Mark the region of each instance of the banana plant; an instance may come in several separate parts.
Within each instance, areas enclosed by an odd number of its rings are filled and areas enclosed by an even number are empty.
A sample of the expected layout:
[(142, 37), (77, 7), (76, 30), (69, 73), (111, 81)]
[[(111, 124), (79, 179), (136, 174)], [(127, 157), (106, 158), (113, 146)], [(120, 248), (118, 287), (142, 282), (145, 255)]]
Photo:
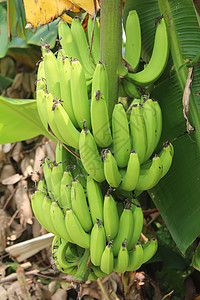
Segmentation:
[[(181, 252), (185, 253), (187, 249), (200, 234), (200, 206), (199, 202), (200, 188), (199, 180), (200, 168), (200, 93), (199, 89), (200, 73), (199, 65), (200, 47), (199, 15), (192, 1), (184, 0), (180, 1), (158, 0), (126, 0), (122, 16), (122, 0), (101, 0), (101, 60), (106, 64), (109, 78), (109, 114), (111, 113), (118, 96), (118, 73), (126, 74), (126, 70), (122, 65), (122, 20), (125, 28), (128, 12), (135, 9), (139, 16), (142, 35), (142, 60), (146, 65), (150, 61), (155, 37), (155, 20), (163, 15), (167, 26), (168, 37), (170, 43), (169, 56), (166, 69), (162, 75), (148, 90), (152, 97), (159, 101), (163, 115), (163, 132), (157, 150), (159, 150), (164, 142), (169, 141), (174, 144), (174, 158), (172, 166), (168, 174), (155, 187), (147, 191), (160, 212), (167, 227)], [(49, 134), (44, 128), (37, 113), (35, 100), (20, 101), (21, 106), (17, 106), (8, 99), (0, 98), (0, 143), (5, 143), (32, 137), (42, 133), (49, 138)], [(17, 137), (12, 133), (16, 124), (13, 120), (18, 115), (19, 124)], [(199, 264), (196, 263), (196, 258), (199, 254), (199, 249), (195, 257), (194, 267), (199, 268)], [(19, 120), (25, 120), (27, 125), (26, 132), (21, 129), (26, 126)], [(5, 113), (8, 117), (6, 120)]]

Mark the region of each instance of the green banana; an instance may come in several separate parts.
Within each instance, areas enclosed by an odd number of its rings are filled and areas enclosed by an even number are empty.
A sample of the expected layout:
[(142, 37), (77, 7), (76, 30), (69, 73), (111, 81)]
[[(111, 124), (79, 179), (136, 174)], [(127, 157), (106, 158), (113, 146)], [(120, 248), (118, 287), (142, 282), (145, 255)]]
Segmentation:
[(127, 167), (124, 176), (122, 176), (123, 178), (122, 182), (119, 187), (124, 190), (129, 191), (133, 191), (135, 188), (139, 177), (140, 169), (140, 165), (138, 156), (136, 152), (135, 151), (131, 151), (130, 154)]
[(31, 204), (33, 212), (38, 221), (48, 232), (52, 232), (50, 226), (49, 228), (48, 224), (44, 218), (43, 213), (41, 209), (45, 196), (46, 196), (45, 193), (38, 190), (37, 189), (35, 193), (31, 195)]
[(105, 180), (104, 169), (104, 165), (99, 154), (98, 149), (93, 136), (90, 132), (86, 127), (84, 127), (80, 134), (79, 143), (79, 151), (81, 160), (83, 165), (85, 169), (92, 177), (92, 178), (98, 182), (102, 182)]
[(80, 133), (75, 127), (69, 117), (67, 113), (64, 109), (62, 105), (62, 102), (58, 101), (54, 104), (53, 111), (53, 115), (55, 122), (56, 125), (63, 142), (68, 145), (75, 148), (75, 149), (79, 149), (78, 148)]
[(96, 142), (98, 146), (104, 148), (109, 146), (112, 142), (112, 138), (109, 119), (107, 103), (108, 103), (108, 78), (107, 71), (104, 65), (100, 61), (96, 66), (93, 76), (92, 82), (91, 101), (91, 122), (93, 135)]
[(44, 176), (46, 182), (47, 188), (49, 192), (52, 191), (52, 186), (51, 173), (53, 165), (53, 164), (52, 160), (48, 157), (44, 157), (42, 161), (42, 164)]
[(72, 35), (79, 50), (80, 56), (85, 69), (86, 69), (89, 74), (93, 75), (94, 71), (94, 65), (90, 58), (89, 48), (86, 35), (79, 19), (80, 18), (73, 18), (72, 20), (71, 29)]
[(166, 142), (165, 144), (164, 142), (164, 145), (163, 149), (159, 152), (158, 156), (159, 156), (163, 167), (163, 171), (161, 177), (161, 178), (165, 176), (169, 170), (171, 166), (173, 157), (173, 146), (170, 142)]
[(100, 267), (101, 271), (102, 271), (107, 274), (108, 274), (112, 273), (114, 266), (114, 256), (113, 254), (111, 242), (109, 242), (107, 246), (105, 248), (101, 258), (101, 262)]
[(99, 183), (96, 182), (92, 177), (93, 176), (88, 175), (87, 178), (87, 188), (86, 186), (87, 192), (87, 197), (90, 211), (93, 223), (93, 225), (96, 224), (97, 219), (99, 219), (103, 225), (104, 220), (103, 215), (103, 197), (101, 189)]
[(128, 264), (127, 271), (134, 271), (138, 270), (143, 263), (143, 250), (142, 245), (138, 242), (135, 246), (135, 248), (133, 250), (129, 251), (129, 260)]
[(129, 126), (126, 112), (122, 103), (118, 102), (114, 107), (114, 109), (112, 115), (112, 126), (113, 142), (113, 146), (114, 156), (116, 160), (117, 164), (120, 168), (126, 167), (129, 159), (129, 152), (131, 149), (131, 143), (129, 130)]
[(100, 267), (96, 266), (93, 266), (92, 264), (92, 269), (97, 277), (100, 278), (105, 277), (109, 274), (107, 274), (102, 271), (101, 271)]
[(128, 246), (128, 250), (134, 249), (133, 248), (138, 241), (140, 237), (142, 231), (144, 219), (143, 212), (139, 202), (137, 199), (133, 199), (132, 204), (132, 209), (131, 207), (133, 218), (133, 225), (130, 242)]
[(156, 148), (159, 142), (161, 136), (162, 130), (162, 112), (159, 104), (158, 101), (154, 100), (153, 101), (154, 107), (156, 118), (156, 131), (155, 144), (155, 148)]
[(63, 174), (60, 185), (60, 196), (61, 194), (60, 200), (60, 204), (61, 206), (64, 210), (68, 208), (72, 208), (71, 199), (71, 183), (73, 179), (73, 177), (69, 169), (66, 169), (66, 170)]
[(81, 64), (78, 60), (73, 60), (71, 64), (71, 86), (72, 104), (75, 117), (79, 127), (83, 130), (83, 124), (84, 120), (88, 129), (91, 129), (91, 121), (89, 104), (86, 80), (83, 68)]
[(61, 244), (61, 239), (59, 235), (55, 235), (53, 239), (51, 248), (52, 252), (52, 257), (54, 261), (55, 265), (54, 267), (54, 265), (52, 266), (54, 269), (56, 271), (58, 267), (57, 252), (58, 249)]
[(46, 82), (44, 70), (44, 61), (42, 60), (39, 64), (37, 73), (37, 77), (36, 94), (36, 100), (37, 110), (41, 121), (45, 129), (48, 131), (48, 127), (46, 113), (45, 95), (47, 91), (46, 88)]
[(144, 100), (142, 104), (143, 115), (146, 129), (147, 135), (147, 148), (145, 156), (144, 161), (147, 161), (150, 157), (155, 149), (156, 145), (157, 124), (156, 113), (154, 103), (152, 99), (144, 98)]
[(58, 31), (60, 43), (67, 57), (74, 59), (79, 59), (77, 60), (81, 61), (81, 59), (79, 51), (76, 44), (70, 28), (68, 24), (62, 20), (58, 23)]
[(90, 234), (86, 233), (82, 227), (78, 219), (73, 211), (74, 210), (68, 209), (66, 210), (65, 219), (65, 224), (70, 236), (73, 241), (73, 243), (75, 243), (79, 246), (83, 248), (89, 249), (90, 245)]
[(56, 230), (51, 219), (50, 213), (51, 203), (51, 199), (49, 195), (46, 195), (43, 200), (43, 201), (42, 205), (40, 209), (41, 209), (41, 213), (43, 216), (44, 221), (45, 219), (46, 224), (48, 224), (48, 228), (52, 230), (49, 231), (51, 232), (55, 235), (58, 235), (59, 234)]
[(151, 259), (155, 254), (157, 250), (158, 246), (157, 239), (153, 238), (149, 240), (144, 244), (142, 245), (143, 251), (143, 260), (142, 262), (143, 264)]
[(136, 85), (130, 80), (126, 77), (124, 78), (122, 78), (122, 85), (125, 92), (129, 97), (134, 98), (140, 98), (141, 96), (141, 94), (138, 87), (136, 87)]
[(54, 98), (59, 99), (61, 98), (60, 85), (60, 79), (58, 66), (56, 58), (52, 51), (48, 49), (44, 54), (44, 68), (46, 81), (47, 87), (47, 91), (52, 94)]
[(76, 216), (78, 218), (81, 225), (84, 230), (84, 231), (88, 232), (91, 230), (93, 223), (92, 225), (92, 221), (91, 216), (89, 211), (85, 193), (83, 188), (81, 184), (78, 180), (74, 179), (71, 184), (72, 185), (71, 190), (71, 197), (72, 209)]
[(151, 189), (153, 187), (160, 181), (162, 175), (163, 169), (162, 163), (160, 157), (159, 159), (158, 155), (155, 155), (152, 159), (149, 167), (149, 162), (147, 162), (147, 168), (145, 168), (145, 164), (141, 166), (140, 171), (140, 173), (136, 187), (136, 190), (141, 190), (139, 191)]
[(57, 164), (58, 163), (55, 163), (52, 168), (51, 175), (51, 179), (52, 183), (51, 184), (52, 188), (51, 191), (51, 195), (53, 195), (54, 199), (59, 202), (60, 205), (61, 199), (60, 188), (60, 184), (63, 174), (62, 166), (61, 163)]
[(119, 223), (119, 217), (118, 212), (117, 205), (114, 199), (110, 193), (110, 190), (108, 190), (108, 191), (104, 198), (103, 214), (104, 222), (104, 226), (107, 240), (113, 240), (117, 234), (118, 233)]
[[(87, 29), (89, 45), (91, 49), (92, 56), (95, 64), (97, 64), (100, 60), (100, 24), (97, 18), (95, 18), (95, 22), (89, 15), (88, 24), (88, 29)], [(93, 33), (93, 24), (94, 26), (94, 36)], [(92, 38), (93, 36), (93, 40)]]
[(127, 269), (129, 261), (129, 254), (125, 243), (122, 243), (122, 244), (118, 253), (118, 255), (116, 259), (115, 260), (114, 268), (113, 270), (114, 272), (123, 273), (127, 271)]
[(57, 64), (58, 62), (60, 81), (60, 86), (62, 103), (63, 107), (67, 113), (74, 126), (77, 128), (79, 127), (77, 123), (73, 109), (72, 103), (71, 88), (71, 62), (69, 58), (65, 56), (63, 56), (61, 50), (59, 53), (58, 51)]
[(91, 232), (90, 244), (90, 248), (91, 262), (92, 262), (94, 266), (100, 266), (101, 262), (101, 258), (103, 253), (106, 246), (106, 237), (104, 228), (100, 220), (97, 220), (97, 221), (94, 225)]
[(74, 279), (80, 280), (85, 282), (87, 279), (91, 271), (91, 265), (92, 265), (90, 261), (90, 253), (89, 249), (85, 249), (83, 254), (79, 262), (78, 269), (75, 275), (74, 274)]
[(54, 135), (63, 143), (65, 143), (65, 141), (60, 133), (60, 132), (57, 126), (56, 121), (54, 114), (54, 109), (55, 111), (56, 104), (58, 100), (55, 100), (52, 94), (50, 93), (46, 93), (45, 96), (46, 109), (48, 124), (48, 129), (49, 129), (53, 132), (49, 132)]
[(57, 251), (56, 256), (57, 254), (57, 260), (60, 267), (61, 269), (62, 267), (65, 271), (66, 272), (68, 268), (76, 267), (78, 262), (77, 260), (77, 263), (75, 258), (73, 262), (69, 261), (66, 260), (66, 251), (69, 246), (69, 242), (67, 241), (62, 241), (62, 242), (58, 248)]
[(145, 68), (141, 71), (137, 73), (129, 73), (128, 76), (135, 84), (142, 86), (147, 86), (151, 84), (157, 80), (161, 75), (165, 68), (168, 58), (169, 49), (168, 36), (165, 21), (163, 17), (157, 24), (154, 43), (153, 51), (149, 62)]
[(133, 227), (133, 218), (131, 209), (129, 207), (125, 207), (120, 217), (119, 224), (119, 228), (116, 236), (114, 240), (112, 245), (113, 247), (113, 252), (114, 256), (117, 256), (120, 248), (125, 239), (127, 247), (128, 249), (129, 245), (129, 244), (131, 240), (131, 236)]
[(142, 163), (144, 160), (146, 154), (147, 146), (147, 135), (144, 118), (143, 115), (141, 106), (138, 104), (134, 104), (131, 106), (130, 119), (130, 127), (132, 142), (132, 148), (138, 155), (140, 163)]
[(51, 207), (50, 209), (50, 213), (51, 219), (55, 229), (59, 235), (59, 236), (68, 241), (73, 243), (73, 241), (69, 234), (67, 229), (66, 228), (64, 220), (64, 215), (63, 210), (56, 201), (52, 201)]
[(135, 73), (137, 69), (139, 64), (141, 52), (141, 34), (140, 23), (138, 15), (136, 10), (130, 10), (126, 22), (125, 30), (126, 34), (126, 38), (125, 59), (131, 66), (134, 71)]
[(118, 187), (122, 180), (121, 175), (119, 171), (115, 157), (114, 157), (109, 149), (105, 149), (104, 154), (104, 171), (105, 177), (108, 183), (111, 187)]

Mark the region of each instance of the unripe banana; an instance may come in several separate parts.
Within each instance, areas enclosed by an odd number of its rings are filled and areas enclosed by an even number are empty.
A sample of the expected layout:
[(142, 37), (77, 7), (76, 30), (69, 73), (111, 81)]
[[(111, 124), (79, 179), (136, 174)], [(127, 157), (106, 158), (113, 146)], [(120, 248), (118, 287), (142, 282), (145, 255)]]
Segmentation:
[(156, 117), (156, 133), (155, 144), (155, 148), (156, 148), (159, 142), (161, 136), (162, 130), (162, 112), (159, 104), (158, 101), (154, 100), (153, 101)]
[(140, 60), (141, 50), (141, 34), (140, 23), (138, 15), (136, 10), (130, 10), (126, 22), (125, 33), (126, 31), (126, 38), (125, 59), (131, 66), (133, 68), (134, 72), (136, 72)]
[(48, 157), (44, 157), (42, 161), (42, 164), (44, 176), (47, 186), (48, 191), (52, 191), (52, 186), (51, 173), (53, 165), (53, 164), (52, 160)]
[(60, 237), (59, 235), (55, 235), (53, 239), (51, 248), (52, 250), (52, 257), (55, 263), (56, 268), (57, 270), (58, 262), (57, 257), (57, 253), (58, 249), (61, 244), (61, 242), (62, 242)]
[(152, 55), (150, 60), (146, 67), (141, 71), (137, 73), (130, 73), (128, 74), (128, 78), (132, 79), (137, 85), (143, 86), (147, 86), (151, 84), (157, 80), (161, 75), (165, 68), (167, 62), (169, 50), (168, 38), (166, 26), (164, 18), (163, 18), (158, 22), (155, 35), (154, 45)]
[(113, 240), (117, 234), (118, 233), (119, 223), (119, 219), (117, 205), (114, 199), (110, 193), (110, 191), (108, 191), (104, 198), (103, 217), (104, 215), (104, 226), (107, 240)]
[(157, 141), (156, 140), (157, 130), (157, 126), (156, 113), (154, 103), (152, 99), (147, 99), (145, 98), (142, 104), (143, 115), (146, 129), (147, 135), (147, 148), (145, 156), (144, 161), (147, 161), (150, 157), (155, 149)]
[(74, 113), (72, 104), (71, 87), (71, 62), (69, 58), (65, 56), (63, 56), (61, 50), (58, 54), (57, 60), (59, 69), (60, 81), (61, 98), (63, 102), (62, 103), (63, 107), (67, 113), (74, 126), (77, 128), (79, 127), (76, 120)]
[(97, 221), (94, 225), (91, 232), (90, 244), (90, 248), (91, 262), (92, 262), (94, 266), (100, 266), (101, 262), (101, 258), (103, 253), (106, 246), (106, 237), (104, 228), (100, 220), (97, 220)]
[(69, 261), (66, 260), (66, 251), (69, 246), (69, 242), (67, 241), (62, 241), (62, 242), (58, 248), (56, 255), (57, 253), (57, 259), (59, 266), (67, 271), (67, 269), (73, 267), (77, 266), (76, 260), (75, 258), (73, 262)]
[(134, 249), (133, 248), (138, 241), (142, 231), (144, 219), (143, 212), (140, 204), (138, 200), (137, 199), (133, 199), (132, 202), (132, 208), (133, 222), (133, 226), (131, 235), (131, 239), (129, 244), (128, 246), (128, 250)]
[(92, 265), (90, 261), (90, 253), (89, 249), (85, 249), (85, 250), (80, 260), (78, 265), (78, 269), (74, 277), (74, 279), (80, 280), (85, 282), (87, 279), (91, 271), (91, 265)]
[(98, 146), (104, 148), (109, 146), (112, 142), (112, 138), (108, 113), (108, 78), (107, 71), (104, 65), (100, 61), (96, 66), (94, 73), (92, 82), (91, 101), (91, 120), (93, 135), (96, 142)]
[(86, 233), (82, 227), (78, 219), (75, 214), (71, 209), (67, 209), (66, 211), (65, 220), (65, 224), (70, 236), (73, 241), (73, 243), (75, 243), (79, 246), (83, 248), (89, 249), (90, 245), (90, 234)]
[(72, 185), (71, 190), (71, 197), (72, 209), (79, 221), (84, 231), (89, 232), (91, 229), (93, 224), (92, 223), (91, 216), (89, 211), (85, 193), (83, 188), (81, 184), (78, 180), (74, 179), (71, 184)]
[(72, 61), (71, 82), (71, 86), (72, 104), (75, 117), (79, 127), (83, 130), (83, 124), (84, 120), (88, 129), (91, 129), (91, 123), (90, 112), (88, 96), (86, 81), (85, 75), (81, 64), (78, 60), (74, 60)]
[(127, 167), (124, 176), (122, 176), (123, 178), (122, 182), (119, 187), (124, 190), (129, 191), (133, 191), (135, 188), (139, 177), (140, 169), (140, 165), (138, 156), (136, 152), (135, 151), (131, 151), (130, 154)]
[(57, 126), (54, 112), (55, 108), (56, 101), (59, 101), (55, 99), (51, 93), (46, 93), (45, 96), (46, 109), (48, 124), (48, 129), (52, 135), (56, 136), (62, 143), (65, 143), (65, 141), (60, 133), (60, 131)]
[(46, 196), (45, 193), (38, 190), (37, 189), (35, 193), (31, 195), (31, 204), (33, 212), (39, 223), (49, 232), (51, 232), (51, 228), (48, 225), (48, 224), (44, 218), (42, 209), (41, 209), (45, 196)]
[(45, 76), (44, 69), (44, 61), (42, 61), (39, 63), (37, 75), (36, 95), (36, 100), (37, 110), (41, 121), (45, 129), (48, 131), (48, 126), (47, 122), (46, 109), (45, 99), (45, 95), (47, 91), (46, 89), (47, 89)]
[(77, 59), (80, 61), (81, 59), (80, 54), (74, 39), (72, 35), (71, 29), (67, 23), (61, 20), (58, 24), (58, 31), (60, 43), (67, 57), (69, 57), (73, 59)]
[(100, 278), (105, 277), (109, 274), (107, 274), (102, 271), (101, 271), (100, 267), (96, 266), (92, 266), (92, 269), (97, 277)]
[(121, 182), (121, 175), (119, 171), (115, 157), (114, 157), (109, 149), (106, 149), (104, 152), (104, 171), (105, 177), (108, 183), (111, 187), (118, 187)]
[(94, 65), (90, 58), (89, 48), (86, 35), (79, 19), (78, 18), (74, 18), (72, 21), (71, 29), (72, 35), (79, 50), (80, 56), (85, 69), (91, 74), (91, 76), (93, 75), (94, 71)]
[(173, 146), (170, 142), (166, 142), (164, 145), (163, 149), (162, 149), (158, 155), (160, 158), (163, 168), (163, 170), (161, 178), (165, 176), (169, 170), (171, 166), (173, 157)]
[(98, 149), (93, 136), (87, 128), (85, 128), (81, 131), (79, 141), (79, 149), (81, 160), (85, 169), (92, 177), (92, 178), (98, 182), (102, 182), (105, 180), (104, 169), (104, 165), (99, 154)]
[(109, 242), (107, 246), (105, 248), (101, 258), (101, 262), (100, 267), (101, 271), (102, 271), (107, 274), (108, 274), (112, 273), (114, 266), (114, 256), (113, 254), (111, 242)]
[(130, 119), (130, 127), (132, 142), (132, 148), (138, 155), (140, 163), (142, 163), (144, 160), (146, 154), (147, 146), (147, 135), (144, 118), (143, 115), (141, 106), (138, 104), (133, 104), (131, 108)]
[(140, 173), (136, 187), (136, 190), (141, 190), (139, 191), (146, 190), (153, 188), (160, 180), (162, 175), (163, 169), (162, 163), (160, 159), (156, 154), (152, 159), (149, 167), (149, 162), (146, 163), (147, 167), (146, 169), (145, 164), (141, 166), (140, 171)]
[(143, 248), (143, 260), (142, 262), (143, 264), (152, 258), (155, 254), (157, 250), (158, 246), (157, 239), (153, 238), (149, 240), (142, 246)]
[[(95, 22), (94, 24), (94, 19), (91, 18), (91, 16), (89, 16), (88, 23), (88, 35), (89, 45), (92, 49), (91, 51), (94, 62), (96, 65), (100, 60), (100, 24), (97, 18), (95, 18)], [(96, 25), (94, 26), (94, 30), (93, 41), (92, 39), (93, 29), (93, 25)]]
[(46, 195), (43, 200), (42, 207), (40, 208), (41, 210), (41, 214), (42, 214), (44, 219), (46, 223), (47, 225), (48, 223), (48, 228), (50, 229), (50, 233), (51, 231), (54, 235), (58, 235), (59, 234), (56, 230), (53, 224), (50, 214), (51, 203), (51, 199), (49, 195)]
[(120, 217), (119, 223), (119, 227), (118, 232), (113, 242), (113, 252), (114, 256), (117, 256), (120, 248), (125, 239), (126, 240), (127, 248), (129, 247), (129, 244), (131, 240), (132, 231), (133, 227), (133, 218), (132, 213), (130, 209), (125, 207)]
[(143, 262), (143, 250), (142, 245), (138, 242), (135, 246), (135, 248), (133, 250), (129, 251), (129, 261), (127, 271), (135, 271), (139, 269)]
[(68, 151), (58, 142), (56, 145), (55, 159), (55, 163), (60, 165), (60, 167), (62, 171), (62, 174), (66, 168), (66, 166), (67, 166), (69, 162), (68, 161)]
[(116, 259), (115, 258), (115, 263), (113, 271), (120, 273), (123, 273), (127, 271), (128, 264), (129, 260), (129, 254), (125, 243), (122, 243), (122, 244), (118, 253), (118, 255)]
[(127, 116), (124, 107), (122, 103), (118, 102), (114, 107), (113, 113), (112, 116), (112, 126), (113, 142), (113, 146), (114, 156), (116, 160), (117, 164), (120, 168), (126, 167), (129, 159), (129, 155), (131, 148), (131, 143), (129, 130), (129, 126)]
[(57, 101), (54, 105), (53, 110), (53, 114), (56, 125), (63, 142), (68, 145), (75, 148), (75, 149), (79, 149), (78, 148), (80, 133), (75, 127), (71, 121), (67, 113), (62, 106), (61, 102), (59, 101)]
[(99, 183), (96, 182), (92, 177), (93, 176), (88, 175), (87, 178), (87, 195), (90, 211), (93, 223), (93, 226), (96, 222), (98, 218), (101, 221), (102, 225), (104, 221), (103, 214), (103, 197), (101, 189)]
[(63, 174), (62, 165), (60, 163), (58, 164), (55, 163), (53, 167), (52, 166), (51, 177), (52, 184), (51, 182), (52, 189), (50, 195), (53, 195), (54, 199), (60, 203), (61, 199), (60, 188), (60, 184)]
[(45, 51), (44, 56), (44, 68), (46, 81), (47, 87), (47, 91), (52, 94), (54, 98), (59, 99), (61, 98), (60, 87), (60, 80), (59, 71), (56, 58), (52, 51), (48, 49), (48, 50)]
[(125, 77), (125, 78), (122, 79), (122, 85), (126, 94), (130, 97), (133, 98), (140, 98), (141, 96), (141, 94), (138, 87), (136, 87), (136, 86), (132, 81)]
[(66, 210), (68, 208), (72, 208), (71, 199), (71, 183), (73, 179), (73, 177), (69, 169), (67, 169), (63, 174), (61, 181), (60, 188), (60, 192), (61, 196), (60, 203), (61, 207), (62, 207)]
[(69, 234), (67, 229), (66, 228), (64, 220), (64, 215), (63, 210), (56, 201), (53, 201), (51, 205), (50, 212), (51, 219), (55, 229), (60, 236), (61, 237), (67, 241), (74, 243), (73, 242), (73, 241)]

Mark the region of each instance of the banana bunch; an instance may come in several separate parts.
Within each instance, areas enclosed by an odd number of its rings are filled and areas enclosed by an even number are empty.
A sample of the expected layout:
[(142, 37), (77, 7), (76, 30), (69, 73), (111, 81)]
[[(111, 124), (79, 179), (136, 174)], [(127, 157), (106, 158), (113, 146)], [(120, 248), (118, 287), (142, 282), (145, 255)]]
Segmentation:
[(138, 94), (140, 94), (138, 87), (143, 88), (151, 85), (160, 77), (164, 70), (167, 63), (169, 52), (169, 44), (166, 26), (164, 18), (157, 19), (155, 23), (156, 25), (156, 29), (152, 54), (150, 59), (143, 69), (138, 71), (141, 53), (141, 31), (139, 18), (135, 9), (129, 12), (127, 19), (125, 28), (126, 36), (126, 43), (125, 54), (124, 58), (129, 65), (132, 70), (122, 81), (122, 84), (125, 91), (130, 97), (137, 97), (138, 99)]

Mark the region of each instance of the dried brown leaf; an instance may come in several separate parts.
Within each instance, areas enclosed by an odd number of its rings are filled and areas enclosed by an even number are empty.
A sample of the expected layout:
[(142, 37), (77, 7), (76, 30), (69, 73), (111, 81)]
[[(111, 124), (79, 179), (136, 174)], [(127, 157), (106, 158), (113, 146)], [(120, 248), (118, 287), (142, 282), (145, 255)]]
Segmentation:
[(16, 201), (17, 207), (20, 213), (20, 223), (23, 224), (24, 222), (30, 224), (32, 224), (32, 211), (29, 198), (27, 194), (27, 189), (26, 191), (27, 186), (27, 182), (26, 180), (22, 180), (18, 183), (18, 187), (16, 192), (14, 196), (14, 200)]
[(21, 171), (24, 176), (25, 177), (29, 176), (33, 171), (33, 167), (34, 161), (30, 156), (26, 156), (22, 159), (21, 163), (20, 168), (21, 166)]
[(188, 75), (186, 83), (182, 100), (183, 104), (183, 113), (184, 117), (186, 120), (187, 131), (188, 133), (194, 131), (194, 127), (190, 124), (188, 117), (189, 111), (189, 106), (191, 90), (190, 90), (192, 82), (193, 74), (193, 67), (189, 67), (191, 68), (188, 68)]
[(18, 174), (15, 174), (3, 180), (2, 179), (2, 184), (5, 185), (11, 185), (16, 183), (20, 181), (22, 177), (22, 175), (21, 175), (17, 173)]
[(3, 300), (7, 300), (8, 298), (8, 296), (7, 291), (2, 287), (4, 286), (0, 286), (0, 299)]
[(7, 164), (6, 166), (5, 164), (2, 170), (0, 180), (1, 182), (6, 179), (15, 174), (16, 174), (16, 172), (14, 168), (11, 164)]
[(17, 142), (14, 147), (12, 152), (12, 156), (15, 161), (18, 162), (22, 157), (21, 158), (21, 153), (20, 153), (22, 149), (22, 142)]
[(8, 143), (6, 144), (4, 144), (3, 147), (3, 151), (4, 153), (8, 153), (12, 148), (14, 145), (15, 144)]
[(51, 298), (53, 300), (66, 300), (67, 296), (67, 292), (63, 289), (60, 288), (58, 289), (57, 290)]
[(41, 174), (43, 174), (43, 170), (41, 165), (41, 161), (44, 156), (45, 156), (45, 151), (44, 153), (43, 147), (37, 147), (36, 152), (35, 150), (35, 155), (33, 171), (33, 176), (32, 174), (31, 179), (34, 181), (38, 181), (39, 179), (39, 175), (36, 173), (39, 172)]
[(0, 145), (0, 162), (6, 162), (6, 156), (4, 152), (3, 151), (3, 147), (4, 146)]

